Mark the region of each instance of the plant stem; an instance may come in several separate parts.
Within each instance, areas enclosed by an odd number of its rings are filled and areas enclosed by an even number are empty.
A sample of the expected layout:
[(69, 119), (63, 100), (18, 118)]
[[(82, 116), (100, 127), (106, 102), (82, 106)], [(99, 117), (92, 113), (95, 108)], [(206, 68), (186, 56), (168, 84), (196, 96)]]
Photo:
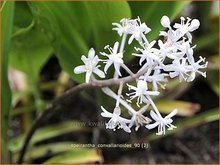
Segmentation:
[(120, 53), (124, 54), (123, 53), (126, 41), (127, 35), (128, 34), (123, 34), (123, 35), (120, 47), (119, 52)]
[(103, 90), (102, 91), (107, 95), (115, 99), (115, 100), (119, 100), (120, 103), (133, 114), (136, 114), (138, 112), (136, 111), (123, 100), (122, 99), (118, 99), (118, 97), (110, 88), (106, 87), (101, 89)]

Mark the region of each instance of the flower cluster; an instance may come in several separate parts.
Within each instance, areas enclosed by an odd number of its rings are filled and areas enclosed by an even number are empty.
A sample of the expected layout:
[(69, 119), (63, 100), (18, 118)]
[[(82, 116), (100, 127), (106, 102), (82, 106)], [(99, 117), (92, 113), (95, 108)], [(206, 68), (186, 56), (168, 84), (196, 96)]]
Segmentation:
[[(109, 68), (113, 66), (115, 70), (114, 80), (118, 81), (119, 87), (117, 94), (108, 87), (102, 88), (102, 92), (116, 100), (116, 104), (112, 113), (107, 111), (103, 106), (101, 107), (102, 111), (101, 116), (110, 119), (105, 128), (114, 130), (118, 129), (122, 129), (126, 132), (131, 132), (131, 129), (134, 125), (136, 132), (140, 126), (144, 126), (148, 129), (152, 129), (158, 127), (157, 135), (161, 135), (166, 133), (166, 127), (168, 131), (177, 127), (172, 124), (173, 120), (171, 118), (177, 114), (177, 109), (174, 109), (172, 112), (163, 118), (152, 99), (152, 97), (158, 96), (161, 93), (157, 90), (160, 88), (164, 89), (168, 79), (178, 77), (180, 81), (185, 81), (189, 82), (194, 80), (197, 73), (205, 77), (206, 77), (206, 72), (202, 71), (208, 64), (203, 57), (199, 57), (199, 60), (196, 61), (193, 55), (193, 50), (197, 45), (191, 46), (192, 42), (192, 32), (199, 28), (200, 24), (199, 20), (181, 17), (180, 19), (180, 23), (175, 23), (172, 27), (170, 20), (166, 15), (161, 18), (161, 24), (166, 30), (159, 33), (161, 39), (157, 41), (155, 40), (149, 42), (146, 36), (151, 30), (146, 24), (141, 22), (139, 17), (135, 19), (123, 19), (118, 23), (113, 23), (113, 30), (117, 32), (122, 38), (121, 42), (116, 41), (112, 48), (108, 45), (104, 47), (108, 52), (99, 52), (103, 59), (99, 59), (93, 48), (89, 49), (88, 58), (83, 55), (81, 58), (84, 64), (75, 68), (74, 71), (77, 74), (86, 72), (86, 84), (94, 80), (93, 72), (101, 78), (104, 78)], [(138, 42), (140, 47), (134, 47), (134, 51), (133, 56), (137, 56), (139, 59), (140, 70), (134, 74), (125, 64), (123, 58), (125, 51), (124, 49), (126, 42), (130, 45), (134, 42)], [(120, 105), (127, 109), (130, 116), (130, 118), (121, 117), (121, 109)], [(126, 93), (126, 97), (122, 97), (122, 91), (124, 87), (124, 83), (127, 83), (128, 90), (132, 92)], [(123, 79), (121, 72), (122, 67), (130, 76), (129, 79)], [(149, 105), (154, 109), (150, 111), (151, 120), (143, 114), (149, 109)], [(129, 103), (133, 102), (136, 99), (136, 104), (139, 110), (135, 110)], [(128, 80), (136, 80), (136, 85), (135, 86), (128, 84)], [(99, 62), (104, 63), (104, 72), (98, 68), (100, 68)], [(152, 89), (147, 88), (150, 82), (152, 85)]]

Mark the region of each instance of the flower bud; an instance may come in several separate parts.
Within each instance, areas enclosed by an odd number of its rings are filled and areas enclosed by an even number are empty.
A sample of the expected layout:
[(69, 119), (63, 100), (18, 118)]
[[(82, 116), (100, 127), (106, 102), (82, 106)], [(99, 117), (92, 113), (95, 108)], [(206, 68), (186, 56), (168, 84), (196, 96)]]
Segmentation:
[(169, 28), (170, 26), (170, 21), (168, 17), (167, 16), (163, 16), (161, 19), (161, 25), (164, 27)]
[(189, 31), (191, 32), (199, 28), (200, 24), (200, 23), (198, 19), (193, 19), (191, 22), (190, 26), (189, 27)]

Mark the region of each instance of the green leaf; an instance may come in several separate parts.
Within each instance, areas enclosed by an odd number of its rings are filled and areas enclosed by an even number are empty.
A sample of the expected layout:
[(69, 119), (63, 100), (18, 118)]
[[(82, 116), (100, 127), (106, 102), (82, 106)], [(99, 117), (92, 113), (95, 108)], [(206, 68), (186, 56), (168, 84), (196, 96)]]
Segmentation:
[(10, 65), (15, 68), (27, 74), (33, 81), (37, 81), (39, 77), (39, 73), (42, 67), (47, 61), (52, 52), (52, 48), (50, 43), (46, 37), (43, 31), (43, 29), (39, 28), (33, 20), (32, 24), (27, 27), (28, 28), (21, 29), (14, 34), (12, 38), (12, 47), (10, 53)]
[(102, 163), (103, 161), (102, 157), (97, 150), (93, 149), (83, 148), (82, 149), (78, 148), (74, 148), (74, 151), (66, 152), (57, 156), (55, 156), (51, 158), (45, 162), (43, 163), (46, 164), (58, 164), (81, 163), (93, 163), (97, 162)]
[(2, 134), (2, 143), (1, 141), (2, 147), (2, 163), (7, 163), (8, 157), (7, 152), (8, 154), (7, 147), (7, 133), (9, 118), (9, 114), (11, 106), (11, 93), (10, 88), (8, 82), (8, 57), (10, 46), (10, 42), (12, 30), (13, 17), (14, 7), (14, 2), (4, 2), (4, 7), (3, 5), (1, 9), (2, 15), (1, 14), (2, 22), (2, 47), (2, 51), (1, 70), (1, 76), (2, 74), (1, 81), (2, 86), (1, 89), (2, 89), (1, 96), (1, 103), (2, 114), (1, 125), (2, 131), (1, 136)]
[[(72, 146), (73, 142), (55, 142), (57, 143), (52, 143), (36, 146), (29, 148), (28, 152), (25, 155), (24, 162), (29, 163), (31, 163), (31, 160), (37, 159), (43, 157), (51, 156), (57, 154), (67, 151), (71, 151), (74, 149), (70, 146)], [(14, 154), (13, 154), (12, 158), (12, 162), (16, 162), (17, 158), (18, 160), (19, 152), (18, 152)]]
[(73, 68), (83, 63), (80, 58), (83, 54), (87, 55), (90, 47), (96, 47), (98, 54), (100, 47), (108, 43), (118, 36), (108, 32), (112, 29), (111, 21), (117, 21), (124, 17), (130, 16), (129, 6), (128, 6), (127, 2), (86, 2), (29, 2), (30, 7), (32, 12), (34, 16), (41, 25), (45, 27), (43, 20), (46, 20), (48, 26), (47, 31), (51, 31), (50, 27), (51, 28), (58, 26), (58, 29), (51, 34), (54, 36), (56, 45), (54, 48), (56, 54), (63, 69), (75, 80), (79, 82), (84, 82), (84, 75), (82, 74), (77, 75), (73, 73)]
[[(65, 134), (73, 132), (82, 131), (86, 131), (86, 127), (82, 123), (75, 121), (67, 121), (65, 122), (56, 124), (44, 127), (37, 130), (30, 142), (31, 146), (32, 145), (38, 142), (52, 138)], [(25, 134), (23, 134), (19, 136), (10, 140), (9, 144), (9, 148), (11, 152), (18, 152), (21, 148), (23, 145)]]
[(97, 51), (102, 51), (106, 45), (110, 45), (113, 47), (114, 42), (119, 41), (120, 41), (120, 39), (117, 33), (118, 32), (112, 31), (112, 23), (114, 22), (118, 22), (123, 18), (129, 18), (131, 17), (131, 13), (130, 8), (127, 2), (87, 2), (86, 5), (90, 14), (91, 15), (89, 15), (94, 35), (95, 45), (94, 45)]
[(196, 112), (200, 109), (200, 105), (195, 103), (185, 102), (186, 101), (169, 100), (158, 100), (160, 101), (155, 101), (155, 103), (157, 107), (161, 113), (169, 114), (171, 112), (175, 109), (178, 109), (178, 111), (177, 115), (180, 116), (191, 116), (195, 114), (195, 112)]
[(19, 28), (24, 28), (28, 27), (31, 23), (33, 19), (33, 17), (30, 10), (28, 4), (27, 6), (27, 2), (23, 1), (16, 1), (15, 4), (15, 8), (14, 15), (15, 15), (13, 23), (14, 25), (14, 31), (19, 30)]

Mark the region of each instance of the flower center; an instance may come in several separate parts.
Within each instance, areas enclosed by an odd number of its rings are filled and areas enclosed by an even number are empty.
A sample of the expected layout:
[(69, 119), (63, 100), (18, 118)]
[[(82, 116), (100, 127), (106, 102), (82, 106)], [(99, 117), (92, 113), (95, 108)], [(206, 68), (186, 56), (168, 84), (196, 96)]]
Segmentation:
[(92, 71), (93, 69), (93, 65), (91, 61), (88, 61), (85, 66), (86, 71)]

